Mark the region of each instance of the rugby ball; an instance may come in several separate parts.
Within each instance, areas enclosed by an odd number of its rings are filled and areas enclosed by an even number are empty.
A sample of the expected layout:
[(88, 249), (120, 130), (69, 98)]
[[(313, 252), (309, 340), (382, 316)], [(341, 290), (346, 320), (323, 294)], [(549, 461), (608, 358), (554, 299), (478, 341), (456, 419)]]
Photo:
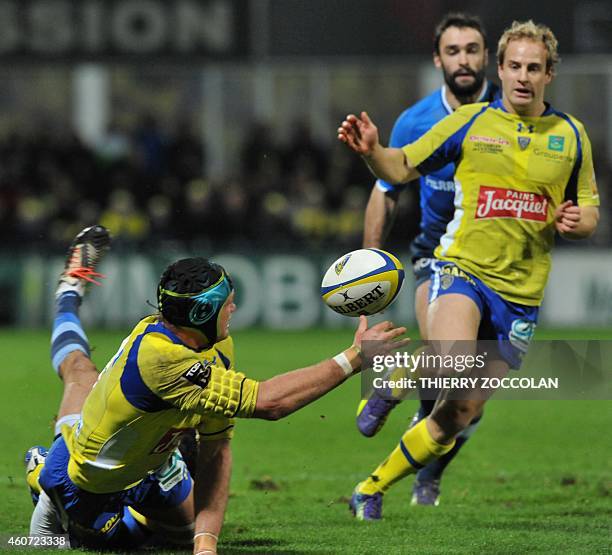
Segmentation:
[(400, 261), (392, 254), (379, 249), (370, 248), (356, 250), (348, 253), (337, 259), (329, 268), (324, 275), (321, 286), (321, 295), (324, 302), (333, 310), (341, 315), (356, 317), (360, 315), (370, 315), (380, 312), (390, 304), (397, 296), (402, 286), (404, 278), (404, 270)]

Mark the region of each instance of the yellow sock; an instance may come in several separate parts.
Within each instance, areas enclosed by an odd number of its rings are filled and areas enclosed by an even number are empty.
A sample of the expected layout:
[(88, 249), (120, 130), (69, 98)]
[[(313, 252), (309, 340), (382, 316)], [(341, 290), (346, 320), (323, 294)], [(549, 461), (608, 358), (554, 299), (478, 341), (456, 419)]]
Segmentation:
[(385, 493), (395, 482), (408, 475), (415, 473), (430, 462), (451, 450), (455, 442), (448, 444), (440, 444), (431, 437), (426, 425), (426, 419), (423, 419), (403, 435), (398, 446), (391, 453), (374, 471), (365, 481), (360, 483), (357, 487), (357, 492), (371, 495), (378, 493)]

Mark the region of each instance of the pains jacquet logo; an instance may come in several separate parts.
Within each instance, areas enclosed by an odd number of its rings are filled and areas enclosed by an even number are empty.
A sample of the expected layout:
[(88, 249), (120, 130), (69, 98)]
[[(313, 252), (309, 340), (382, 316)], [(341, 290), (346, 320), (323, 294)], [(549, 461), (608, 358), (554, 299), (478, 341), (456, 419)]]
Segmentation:
[(549, 136), (548, 147), (549, 150), (557, 151), (562, 152), (564, 148), (564, 142), (565, 138), (561, 136), (551, 136), (553, 135)]
[(346, 264), (350, 258), (351, 256), (349, 253), (346, 257), (336, 264), (334, 268), (337, 275), (340, 275)]

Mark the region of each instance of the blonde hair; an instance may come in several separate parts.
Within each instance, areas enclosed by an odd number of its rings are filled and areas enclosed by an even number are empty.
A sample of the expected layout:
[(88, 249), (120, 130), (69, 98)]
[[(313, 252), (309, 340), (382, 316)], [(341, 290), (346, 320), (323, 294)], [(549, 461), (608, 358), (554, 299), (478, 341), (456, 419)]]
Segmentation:
[(505, 30), (498, 43), (497, 56), (498, 65), (503, 65), (505, 52), (509, 43), (514, 40), (524, 39), (523, 38), (543, 43), (547, 51), (546, 72), (554, 72), (554, 65), (560, 61), (560, 58), (557, 51), (558, 45), (558, 41), (550, 28), (544, 25), (534, 23), (532, 19), (525, 22), (514, 21), (511, 27)]

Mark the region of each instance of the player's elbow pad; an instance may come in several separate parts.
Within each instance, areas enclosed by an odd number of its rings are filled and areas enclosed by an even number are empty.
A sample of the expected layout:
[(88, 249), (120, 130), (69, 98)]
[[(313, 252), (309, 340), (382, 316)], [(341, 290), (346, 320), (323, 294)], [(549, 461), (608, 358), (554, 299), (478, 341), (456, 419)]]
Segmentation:
[(231, 371), (216, 372), (204, 390), (200, 400), (201, 412), (212, 413), (230, 418), (235, 417), (249, 417), (253, 414), (258, 387), (258, 383), (245, 377), (244, 374)]

